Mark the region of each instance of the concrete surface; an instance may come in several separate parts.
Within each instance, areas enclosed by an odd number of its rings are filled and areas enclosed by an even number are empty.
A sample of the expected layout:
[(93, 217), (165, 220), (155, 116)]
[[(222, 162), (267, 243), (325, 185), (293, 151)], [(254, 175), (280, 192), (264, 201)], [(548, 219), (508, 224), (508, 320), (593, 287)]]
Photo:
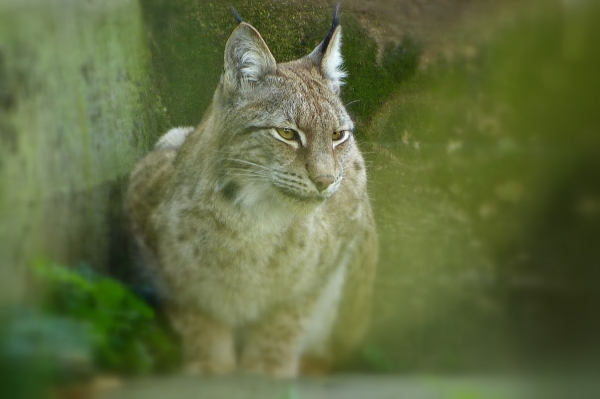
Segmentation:
[(98, 396), (98, 399), (156, 399), (169, 398), (186, 399), (190, 398), (217, 399), (255, 398), (266, 399), (414, 399), (515, 399), (531, 397), (530, 387), (522, 381), (512, 378), (400, 376), (340, 375), (326, 378), (301, 379), (293, 381), (276, 381), (263, 378), (243, 377), (212, 378), (185, 376), (140, 380), (124, 383), (121, 387), (109, 390)]

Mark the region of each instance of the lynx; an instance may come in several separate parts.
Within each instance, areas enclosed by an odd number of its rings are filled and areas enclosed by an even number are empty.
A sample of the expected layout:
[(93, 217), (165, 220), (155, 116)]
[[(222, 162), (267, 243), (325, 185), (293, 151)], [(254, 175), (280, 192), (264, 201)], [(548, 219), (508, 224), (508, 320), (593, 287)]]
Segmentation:
[(125, 204), (131, 229), (154, 281), (166, 303), (164, 310), (181, 337), (186, 366), (189, 371), (214, 374), (245, 372), (284, 377), (327, 371), (355, 348), (367, 329), (378, 244), (367, 188), (365, 164), (352, 133), (354, 125), (339, 96), (343, 80), (339, 11), (336, 7), (331, 29), (324, 40), (306, 57), (278, 65), (258, 31), (242, 19), (226, 43), (223, 72), (210, 107), (197, 128), (174, 128), (160, 139), (153, 150), (133, 170)]

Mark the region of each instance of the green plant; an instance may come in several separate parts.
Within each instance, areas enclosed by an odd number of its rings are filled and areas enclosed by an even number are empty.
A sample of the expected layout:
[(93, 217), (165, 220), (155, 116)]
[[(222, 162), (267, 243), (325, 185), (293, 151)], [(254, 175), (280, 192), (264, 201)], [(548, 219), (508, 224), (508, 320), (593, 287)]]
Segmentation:
[(89, 334), (95, 367), (102, 370), (123, 373), (143, 373), (153, 371), (169, 370), (178, 363), (178, 347), (171, 336), (158, 320), (155, 311), (120, 283), (110, 278), (98, 275), (85, 266), (75, 270), (47, 261), (37, 261), (34, 266), (35, 275), (43, 287), (42, 305), (44, 313), (63, 316), (73, 319), (85, 325)]

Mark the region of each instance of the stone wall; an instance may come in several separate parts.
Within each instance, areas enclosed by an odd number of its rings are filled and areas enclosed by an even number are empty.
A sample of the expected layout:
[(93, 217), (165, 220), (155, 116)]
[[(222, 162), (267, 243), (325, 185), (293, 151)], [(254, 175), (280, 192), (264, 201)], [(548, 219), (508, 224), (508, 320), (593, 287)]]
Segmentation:
[(85, 262), (101, 270), (107, 268), (123, 239), (121, 233), (113, 234), (120, 221), (120, 197), (124, 178), (156, 134), (156, 98), (150, 73), (146, 33), (137, 1), (129, 0), (2, 0), (0, 6), (0, 262), (3, 277), (0, 282), (0, 303), (21, 298), (26, 269), (35, 259), (45, 258), (71, 265)]

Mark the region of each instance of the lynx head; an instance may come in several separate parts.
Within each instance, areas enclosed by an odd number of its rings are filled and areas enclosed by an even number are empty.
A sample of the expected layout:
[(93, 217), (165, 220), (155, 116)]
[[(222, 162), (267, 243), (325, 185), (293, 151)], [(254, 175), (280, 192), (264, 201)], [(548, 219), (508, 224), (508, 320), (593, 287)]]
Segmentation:
[(218, 167), (223, 193), (231, 199), (243, 203), (267, 196), (277, 199), (288, 198), (295, 202), (316, 203), (333, 196), (342, 184), (349, 155), (355, 145), (352, 134), (353, 124), (338, 95), (346, 73), (342, 70), (341, 41), (341, 28), (339, 24), (339, 7), (336, 8), (331, 29), (324, 40), (309, 54), (299, 60), (278, 64), (258, 31), (247, 23), (241, 21), (226, 44), (224, 69), (219, 87), (215, 95), (213, 110), (219, 121), (219, 154)]

